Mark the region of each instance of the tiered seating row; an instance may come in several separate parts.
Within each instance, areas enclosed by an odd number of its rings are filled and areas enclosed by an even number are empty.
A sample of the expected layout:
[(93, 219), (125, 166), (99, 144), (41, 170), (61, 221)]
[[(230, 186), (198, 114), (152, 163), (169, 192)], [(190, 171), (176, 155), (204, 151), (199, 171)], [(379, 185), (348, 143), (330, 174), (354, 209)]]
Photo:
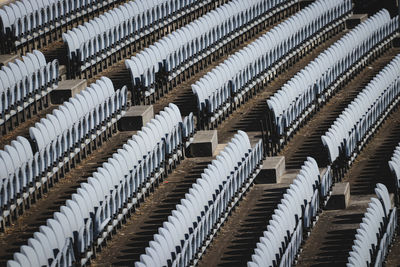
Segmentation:
[(306, 118), (329, 98), (329, 96), (350, 78), (356, 74), (357, 70), (365, 66), (369, 61), (373, 57), (388, 44), (397, 28), (398, 17), (391, 19), (389, 14), (386, 10), (382, 10), (359, 25), (322, 53), (314, 60), (298, 73), (267, 101), (270, 116), (269, 127), (272, 134), (272, 142), (279, 146), (285, 143), (287, 138), (291, 136), (296, 129), (300, 127), (302, 121)]
[(113, 124), (123, 115), (126, 108), (126, 87), (115, 91), (112, 82), (107, 77), (103, 77), (90, 86), (53, 111), (53, 115), (48, 115), (46, 119), (43, 119), (33, 127), (29, 129), (30, 136), (35, 146), (35, 150), (39, 151), (38, 166), (38, 171), (42, 172), (53, 166), (57, 166), (57, 162), (65, 155), (72, 153), (71, 158), (79, 154), (82, 148), (81, 144), (89, 144), (107, 128), (105, 126)]
[(254, 30), (264, 23), (267, 19), (272, 17), (276, 13), (286, 9), (298, 1), (277, 0), (279, 1), (263, 0), (257, 0), (249, 2), (235, 0), (225, 4), (183, 27), (169, 34), (156, 43), (125, 62), (127, 68), (131, 74), (134, 102), (144, 101), (148, 98), (158, 96), (162, 93), (193, 74), (200, 68), (214, 57), (218, 57), (226, 49), (239, 41), (243, 42), (244, 35), (247, 36), (254, 34)]
[(25, 208), (30, 206), (31, 201), (41, 195), (73, 166), (93, 150), (99, 146), (116, 131), (116, 122), (124, 115), (127, 103), (125, 88), (115, 90), (109, 78), (103, 77), (102, 78), (54, 110), (52, 114), (48, 114), (37, 123), (29, 129), (30, 140), (20, 136), (9, 145), (5, 145), (5, 151), (0, 151), (0, 170), (1, 210), (0, 219), (3, 230), (6, 223), (10, 224), (13, 217), (17, 217)]
[(283, 59), (287, 60), (294, 55), (301, 54), (301, 50), (297, 48), (305, 43), (304, 41), (320, 33), (322, 29), (328, 30), (334, 25), (326, 26), (342, 17), (352, 9), (351, 1), (347, 0), (338, 0), (332, 1), (324, 0), (320, 0), (313, 3), (274, 28), (270, 31), (253, 42), (249, 45), (232, 55), (222, 63), (204, 76), (192, 86), (193, 93), (197, 96), (200, 127), (203, 128), (217, 120), (223, 114), (224, 114), (237, 103), (240, 103), (240, 99), (264, 79), (263, 74), (275, 72), (282, 64), (276, 64)]
[(399, 200), (400, 179), (400, 143), (395, 149), (391, 158), (388, 164), (394, 178), (396, 187), (395, 189), (396, 197), (396, 203), (398, 206), (400, 198)]
[(40, 51), (34, 50), (33, 53), (27, 53), (27, 55), (22, 57), (22, 60), (17, 59), (13, 62), (11, 62), (1, 68), (0, 73), (0, 134), (6, 133), (20, 123), (26, 120), (43, 108), (49, 106), (49, 100), (50, 92), (57, 87), (59, 76), (59, 65), (56, 59), (51, 62), (46, 62), (44, 55)]
[(378, 198), (371, 198), (371, 201), (368, 206), (367, 210), (357, 231), (350, 255), (348, 259), (347, 267), (368, 266), (383, 266), (386, 257), (395, 234), (397, 226), (398, 216), (396, 207), (392, 208), (389, 193), (386, 187), (382, 184), (376, 184), (375, 192)]
[(296, 178), (287, 190), (277, 209), (276, 208), (267, 228), (257, 245), (252, 256), (252, 260), (247, 264), (248, 267), (269, 266), (291, 266), (294, 262), (303, 240), (304, 233), (311, 228), (319, 213), (321, 200), (327, 197), (332, 183), (332, 178), (329, 169), (322, 178), (317, 163), (313, 158), (309, 157), (302, 167), (300, 172)]
[(328, 156), (331, 164), (336, 164), (339, 169), (347, 167), (349, 163), (353, 162), (358, 153), (363, 147), (368, 139), (371, 137), (382, 122), (397, 104), (399, 100), (400, 88), (400, 75), (398, 70), (400, 69), (400, 55), (397, 55), (355, 98), (335, 121), (328, 131), (321, 137), (322, 141), (328, 152)]
[(262, 159), (262, 146), (260, 141), (252, 148), (246, 132), (239, 131), (225, 148), (208, 167), (188, 192), (172, 212), (168, 219), (154, 236), (154, 240), (150, 242), (145, 254), (140, 256), (140, 262), (135, 263), (135, 267), (154, 266), (187, 266), (192, 260), (196, 260), (205, 250), (204, 246), (206, 240), (210, 240), (229, 214), (230, 210), (242, 196), (242, 195), (252, 183)]
[(125, 0), (103, 0), (99, 1), (91, 0), (18, 0), (6, 5), (0, 9), (0, 37), (2, 41), (0, 47), (0, 53), (18, 52), (20, 49), (23, 55), (25, 51), (30, 52), (58, 39), (64, 31), (75, 23), (84, 22), (85, 18), (94, 13), (100, 14), (100, 12), (124, 1)]
[[(28, 240), (28, 244), (21, 246), (21, 252), (14, 253), (14, 259), (7, 262), (8, 266), (60, 266), (72, 266), (74, 262), (83, 266), (93, 254), (96, 248), (122, 223), (148, 191), (166, 175), (168, 166), (173, 165), (170, 161), (176, 161), (183, 157), (182, 148), (185, 140), (194, 134), (193, 121), (186, 125), (182, 119), (180, 112), (176, 105), (171, 104), (139, 131), (95, 172), (77, 190), (66, 203), (60, 207), (60, 211), (53, 214), (53, 218), (48, 219), (46, 225), (40, 226), (39, 231), (34, 233), (33, 237)], [(188, 135), (182, 135), (184, 131)]]
[(182, 23), (192, 19), (193, 14), (201, 13), (204, 7), (209, 11), (214, 4), (212, 0), (199, 1), (191, 0), (180, 1), (172, 0), (166, 0), (148, 1), (142, 0), (140, 1), (130, 1), (103, 14), (63, 34), (63, 38), (68, 50), (68, 74), (70, 78), (81, 77), (89, 78), (121, 59), (133, 54), (136, 51), (144, 46), (147, 46), (163, 35), (165, 31), (178, 26), (178, 22)]

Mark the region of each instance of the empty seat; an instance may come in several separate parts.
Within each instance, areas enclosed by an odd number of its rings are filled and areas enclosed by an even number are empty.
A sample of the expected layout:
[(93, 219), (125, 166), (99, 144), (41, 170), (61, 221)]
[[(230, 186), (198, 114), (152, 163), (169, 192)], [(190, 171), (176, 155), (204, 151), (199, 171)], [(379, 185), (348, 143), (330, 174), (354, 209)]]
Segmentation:
[(17, 199), (21, 197), (27, 198), (28, 196), (22, 194), (34, 183), (36, 165), (37, 163), (33, 156), (33, 152), (28, 140), (23, 137), (18, 137), (17, 140), (12, 141), (11, 145), (6, 145), (4, 151), (0, 150), (0, 157), (1, 173), (0, 198), (1, 204), (0, 210), (4, 211), (9, 209), (11, 204), (16, 203)]

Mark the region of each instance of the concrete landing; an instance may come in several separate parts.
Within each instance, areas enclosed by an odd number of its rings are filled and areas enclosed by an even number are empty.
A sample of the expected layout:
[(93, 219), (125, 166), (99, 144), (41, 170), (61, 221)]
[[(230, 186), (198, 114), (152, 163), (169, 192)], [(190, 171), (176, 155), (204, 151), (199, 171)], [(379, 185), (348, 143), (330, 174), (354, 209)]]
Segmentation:
[(288, 184), (288, 185), (292, 184), (295, 178), (296, 178), (300, 171), (300, 169), (287, 169), (281, 177), (280, 179), (280, 183), (284, 184)]
[(213, 156), (218, 144), (218, 139), (217, 130), (212, 130), (210, 131), (199, 131), (195, 134), (194, 139), (190, 146), (190, 150), (192, 158), (193, 157), (209, 157)]
[(262, 165), (263, 165), (261, 170), (259, 174), (258, 174), (255, 182), (258, 184), (281, 183), (281, 178), (285, 171), (285, 157), (279, 156), (277, 157), (268, 157), (263, 161)]
[(73, 80), (66, 80), (59, 82), (58, 87), (55, 89), (51, 91), (51, 100), (52, 104), (61, 104), (77, 94), (78, 94), (87, 87), (87, 81), (83, 79), (77, 79)]
[(352, 29), (356, 27), (359, 24), (363, 22), (368, 19), (368, 14), (353, 14), (346, 22), (346, 28), (348, 29)]
[(329, 209), (333, 210), (340, 209), (346, 209), (350, 204), (350, 184), (347, 182), (342, 182), (340, 183), (336, 183), (333, 187), (332, 192), (327, 205), (326, 208)]
[(306, 8), (305, 7), (314, 2), (316, 1), (314, 0), (299, 0), (299, 3), (300, 9)]
[(125, 114), (118, 122), (118, 127), (120, 131), (132, 131), (139, 130), (154, 117), (154, 113), (153, 106), (151, 105), (143, 105), (141, 106), (133, 106), (129, 108)]

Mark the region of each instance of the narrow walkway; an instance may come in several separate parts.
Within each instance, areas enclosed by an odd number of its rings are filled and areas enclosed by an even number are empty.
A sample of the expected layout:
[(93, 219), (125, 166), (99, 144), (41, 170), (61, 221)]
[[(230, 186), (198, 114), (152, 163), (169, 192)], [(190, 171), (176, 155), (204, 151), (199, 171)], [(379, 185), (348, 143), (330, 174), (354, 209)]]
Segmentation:
[(199, 267), (222, 266), (230, 267), (233, 266), (245, 266), (250, 259), (257, 242), (259, 241), (259, 237), (266, 228), (275, 208), (277, 207), (288, 185), (286, 184), (255, 184), (243, 199), (238, 207), (236, 207), (233, 213), (223, 227), (214, 242), (210, 246), (208, 250), (199, 263)]
[(346, 210), (334, 210), (324, 211), (320, 216), (315, 227), (313, 229), (303, 248), (296, 266), (312, 267), (335, 266), (346, 266), (348, 254), (353, 244), (357, 228), (361, 222), (369, 202), (370, 196), (363, 196), (359, 198), (353, 197), (351, 205)]

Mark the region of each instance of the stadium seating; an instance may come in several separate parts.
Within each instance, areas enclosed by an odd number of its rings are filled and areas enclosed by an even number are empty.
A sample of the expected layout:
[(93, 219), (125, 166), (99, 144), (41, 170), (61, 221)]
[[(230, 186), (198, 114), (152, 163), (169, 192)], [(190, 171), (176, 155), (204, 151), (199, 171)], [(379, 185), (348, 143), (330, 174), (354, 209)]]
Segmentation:
[(143, 50), (129, 60), (125, 60), (125, 64), (131, 75), (134, 103), (144, 101), (152, 97), (154, 102), (155, 97), (161, 94), (187, 78), (214, 58), (223, 53), (224, 48), (231, 46), (235, 43), (243, 42), (243, 35), (247, 36), (252, 33), (252, 29), (261, 24), (268, 18), (280, 10), (285, 9), (297, 1), (291, 1), (283, 0), (273, 1), (257, 0), (250, 2), (245, 2), (238, 0), (233, 0), (206, 14), (178, 30), (171, 33), (164, 37), (153, 45)]
[(61, 33), (72, 26), (75, 23), (83, 23), (90, 14), (98, 14), (104, 10), (125, 1), (121, 0), (105, 0), (101, 1), (89, 0), (47, 0), (43, 1), (29, 0), (17, 0), (3, 6), (0, 10), (0, 38), (5, 41), (0, 44), (0, 53), (21, 52), (23, 55), (25, 51), (29, 52), (35, 49), (41, 48), (42, 46), (54, 41), (61, 37)]
[(262, 146), (260, 141), (252, 148), (246, 132), (238, 131), (234, 137), (220, 153), (204, 171), (200, 178), (194, 183), (189, 191), (172, 212), (168, 219), (154, 236), (154, 240), (149, 243), (149, 247), (146, 248), (146, 253), (140, 256), (140, 262), (135, 263), (135, 267), (148, 266), (187, 266), (190, 260), (194, 259), (201, 248), (204, 241), (210, 238), (216, 231), (225, 219), (230, 209), (246, 190), (254, 178), (258, 168), (262, 160)]
[(109, 78), (103, 77), (69, 100), (42, 119), (29, 129), (30, 140), (20, 136), (9, 145), (5, 146), (4, 151), (0, 150), (0, 165), (6, 167), (1, 169), (1, 205), (2, 215), (1, 220), (3, 224), (17, 215), (20, 206), (24, 209), (24, 205), (30, 206), (32, 196), (35, 199), (45, 191), (79, 161), (108, 138), (116, 129), (116, 123), (123, 115), (127, 106), (125, 88), (115, 90)]
[(320, 0), (311, 4), (275, 27), (265, 34), (244, 48), (229, 57), (223, 62), (192, 85), (192, 89), (197, 99), (198, 107), (199, 127), (203, 128), (210, 124), (214, 124), (221, 116), (241, 102), (249, 92), (255, 89), (257, 84), (264, 80), (266, 76), (279, 72), (280, 67), (284, 68), (286, 65), (281, 62), (289, 61), (292, 56), (301, 54), (302, 47), (307, 47), (306, 40), (315, 37), (309, 41), (314, 42), (319, 38), (318, 34), (333, 28), (340, 23), (340, 18), (342, 18), (352, 10), (351, 1), (345, 0)]
[(366, 266), (383, 266), (386, 257), (396, 231), (395, 230), (397, 226), (397, 207), (392, 208), (390, 197), (387, 188), (382, 184), (377, 184), (375, 190), (377, 198), (371, 198), (369, 205), (355, 236), (354, 244), (349, 254), (347, 267)]
[(247, 265), (248, 267), (275, 266), (291, 266), (294, 261), (302, 243), (305, 232), (312, 227), (312, 223), (316, 218), (320, 209), (320, 199), (325, 198), (330, 190), (325, 187), (331, 180), (330, 171), (326, 172), (325, 176), (321, 178), (317, 163), (313, 158), (308, 157), (296, 178), (287, 190), (281, 202), (275, 210), (267, 228), (258, 242), (251, 260)]
[(101, 71), (119, 60), (133, 54), (136, 51), (144, 46), (148, 46), (162, 35), (164, 35), (167, 26), (174, 28), (178, 26), (177, 22), (190, 19), (191, 13), (198, 12), (205, 6), (207, 11), (211, 9), (211, 5), (218, 4), (210, 0), (201, 1), (187, 0), (183, 1), (169, 0), (161, 0), (153, 1), (140, 0), (136, 1), (130, 1), (64, 33), (62, 36), (68, 50), (68, 74), (70, 78), (81, 77), (88, 78)]
[[(143, 127), (121, 148), (89, 177), (66, 202), (66, 204), (60, 207), (60, 211), (53, 214), (53, 218), (49, 218), (45, 225), (40, 226), (40, 231), (34, 233), (33, 237), (28, 240), (28, 245), (21, 246), (21, 252), (14, 253), (14, 260), (8, 261), (8, 266), (25, 266), (26, 258), (35, 266), (36, 262), (44, 263), (56, 266), (71, 266), (74, 261), (84, 265), (93, 253), (93, 248), (99, 246), (121, 223), (145, 194), (166, 175), (168, 166), (183, 156), (182, 148), (185, 141), (194, 134), (193, 121), (189, 122), (187, 117), (182, 120), (180, 112), (176, 105), (170, 104), (163, 111)], [(251, 158), (255, 157), (256, 153), (252, 153)]]
[(339, 168), (344, 168), (347, 162), (352, 162), (369, 138), (373, 135), (377, 128), (389, 114), (399, 101), (400, 85), (400, 78), (398, 71), (400, 68), (400, 55), (397, 55), (377, 76), (366, 86), (348, 106), (335, 121), (328, 131), (321, 137), (323, 145), (326, 147), (330, 163), (337, 163)]
[(22, 60), (18, 59), (1, 67), (0, 74), (0, 131), (3, 135), (20, 123), (26, 120), (43, 108), (49, 105), (49, 100), (50, 92), (57, 87), (59, 78), (59, 67), (57, 59), (47, 63), (44, 56), (40, 51), (34, 50), (33, 53), (27, 53), (27, 55), (22, 57)]
[[(369, 141), (386, 143), (381, 137), (371, 139), (385, 120), (392, 118), (400, 99), (400, 54), (392, 59), (399, 37), (399, 16), (392, 18), (385, 8), (374, 15), (353, 14), (353, 0), (12, 0), (6, 4), (0, 4), (0, 54), (17, 52), (22, 57), (0, 67), (0, 213), (0, 243), (9, 245), (0, 252), (0, 265), (10, 267), (39, 266), (73, 266), (130, 264), (136, 267), (157, 266), (195, 266), (215, 259), (220, 262), (229, 259), (234, 267), (244, 260), (248, 267), (304, 265), (325, 262), (331, 256), (347, 261), (347, 267), (384, 266), (397, 229), (397, 207), (400, 202), (400, 143), (388, 164), (396, 182), (394, 208), (387, 186), (377, 183), (373, 198), (352, 186), (359, 184), (356, 175), (332, 191), (336, 178), (342, 176)], [(61, 104), (50, 103), (50, 95), (64, 78), (65, 68), (59, 64), (66, 65), (68, 79), (87, 79), (91, 84)], [(318, 110), (318, 127), (299, 133), (299, 139), (262, 167), (265, 156), (277, 153)], [(214, 156), (200, 158), (192, 147), (190, 157), (177, 169), (194, 139), (200, 145), (207, 138)], [(327, 108), (319, 110), (337, 91), (346, 89), (354, 77), (361, 86), (345, 94), (345, 106), (338, 95)], [(332, 224), (344, 224), (337, 231), (309, 236), (317, 222), (325, 229)], [(131, 131), (138, 110), (144, 110), (142, 129)], [(354, 244), (346, 248), (339, 238), (353, 229)], [(339, 246), (304, 246), (305, 242), (322, 243), (327, 239)], [(307, 66), (292, 77), (282, 73), (295, 71), (295, 63)], [(380, 71), (382, 63), (391, 60), (367, 85), (368, 73)], [(229, 240), (215, 240), (219, 234), (230, 230)], [(320, 50), (335, 40), (339, 40), (319, 55), (315, 50)], [(164, 95), (174, 88), (183, 91), (173, 96)], [(195, 139), (195, 130), (214, 129), (219, 126), (219, 131), (199, 132)], [(278, 77), (281, 88), (274, 88), (270, 82)], [(354, 225), (354, 219), (359, 219), (365, 210), (361, 225)], [(174, 104), (163, 100), (176, 99), (183, 112)], [(239, 107), (254, 96), (254, 104)], [(372, 69), (357, 75), (373, 61)], [(325, 118), (336, 119), (332, 124), (323, 122)], [(351, 30), (353, 22), (360, 20), (360, 24)], [(96, 78), (106, 70), (108, 77)], [(361, 183), (369, 188), (370, 182), (364, 179)], [(343, 201), (346, 209), (336, 209)], [(197, 109), (197, 114), (183, 114)], [(131, 104), (141, 106), (128, 110)], [(253, 132), (236, 131), (243, 128)], [(332, 199), (332, 207), (325, 206)], [(307, 157), (311, 152), (317, 158)]]
[[(360, 24), (323, 52), (314, 60), (309, 63), (306, 67), (299, 72), (271, 97), (267, 101), (270, 119), (268, 125), (269, 129), (273, 132), (272, 137), (280, 146), (297, 129), (306, 118), (329, 98), (329, 96), (368, 63), (370, 59), (377, 55), (389, 42), (397, 28), (397, 18), (390, 19), (390, 14), (386, 10), (382, 10)], [(377, 51), (373, 50), (376, 47)]]

